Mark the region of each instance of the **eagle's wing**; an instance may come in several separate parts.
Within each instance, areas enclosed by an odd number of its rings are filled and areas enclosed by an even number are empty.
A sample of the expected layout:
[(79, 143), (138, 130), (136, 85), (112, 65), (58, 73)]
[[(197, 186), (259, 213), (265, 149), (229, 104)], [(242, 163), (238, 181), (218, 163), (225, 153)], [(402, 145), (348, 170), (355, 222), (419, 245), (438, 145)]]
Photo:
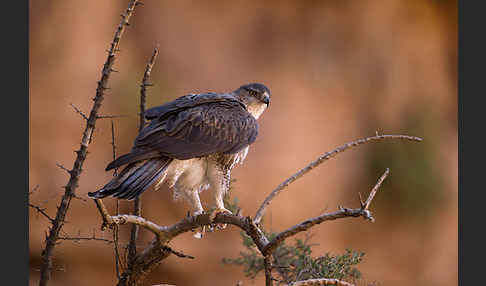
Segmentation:
[(144, 115), (146, 119), (151, 120), (158, 118), (160, 120), (166, 118), (164, 117), (174, 112), (176, 112), (199, 105), (208, 103), (212, 103), (229, 101), (233, 101), (238, 102), (228, 94), (222, 94), (210, 92), (209, 93), (197, 94), (190, 94), (182, 96), (172, 101), (162, 105), (155, 107), (149, 109), (145, 111)]
[(192, 105), (186, 101), (180, 101), (178, 106), (173, 102), (164, 106), (156, 107), (156, 109), (149, 109), (146, 113), (152, 120), (140, 133), (135, 140), (131, 153), (122, 156), (108, 165), (107, 170), (135, 161), (161, 156), (183, 160), (208, 155), (214, 153), (236, 153), (255, 141), (258, 133), (258, 124), (255, 118), (246, 110), (242, 104), (235, 100), (221, 99), (207, 103), (196, 104), (192, 101)]

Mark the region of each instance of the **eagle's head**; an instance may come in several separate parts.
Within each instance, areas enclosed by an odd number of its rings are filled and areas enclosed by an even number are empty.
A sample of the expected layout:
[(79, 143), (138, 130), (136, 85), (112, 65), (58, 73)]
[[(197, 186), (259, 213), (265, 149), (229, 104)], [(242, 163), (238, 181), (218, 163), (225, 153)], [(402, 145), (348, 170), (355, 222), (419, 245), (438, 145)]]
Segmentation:
[(271, 94), (269, 89), (265, 85), (258, 83), (250, 83), (240, 87), (234, 91), (235, 96), (242, 102), (244, 103), (247, 108), (248, 112), (258, 119), (268, 106), (270, 102), (270, 98)]

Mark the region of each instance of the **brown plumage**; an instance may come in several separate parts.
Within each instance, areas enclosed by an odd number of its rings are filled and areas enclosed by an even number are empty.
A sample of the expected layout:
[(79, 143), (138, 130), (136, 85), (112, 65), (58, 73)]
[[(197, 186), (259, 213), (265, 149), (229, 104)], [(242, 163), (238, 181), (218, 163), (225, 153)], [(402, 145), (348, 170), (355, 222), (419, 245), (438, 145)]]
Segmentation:
[(181, 195), (190, 201), (196, 213), (203, 212), (197, 193), (211, 186), (215, 191), (216, 206), (223, 211), (222, 197), (227, 190), (231, 170), (235, 164), (244, 160), (248, 151), (248, 146), (254, 142), (258, 134), (258, 126), (257, 119), (269, 104), (270, 92), (263, 84), (247, 84), (232, 92), (220, 94), (216, 93), (194, 94), (183, 96), (173, 101), (146, 111), (145, 116), (150, 122), (139, 133), (130, 152), (116, 159), (107, 166), (108, 170), (128, 164), (122, 171), (100, 190), (88, 194), (93, 198), (101, 198), (112, 195), (119, 198), (132, 199), (138, 196), (156, 181), (167, 181), (177, 197)]

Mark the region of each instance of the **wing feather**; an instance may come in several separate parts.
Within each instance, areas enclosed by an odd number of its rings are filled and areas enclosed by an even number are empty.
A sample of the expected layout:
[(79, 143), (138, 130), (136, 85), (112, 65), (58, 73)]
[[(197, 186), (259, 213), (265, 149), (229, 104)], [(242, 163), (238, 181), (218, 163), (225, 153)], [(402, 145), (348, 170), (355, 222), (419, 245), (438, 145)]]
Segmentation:
[(221, 101), (202, 104), (172, 113), (153, 120), (144, 128), (136, 139), (132, 153), (150, 153), (156, 151), (161, 155), (182, 160), (217, 153), (236, 153), (255, 141), (258, 131), (258, 124), (254, 117), (245, 110), (240, 103), (232, 101)]

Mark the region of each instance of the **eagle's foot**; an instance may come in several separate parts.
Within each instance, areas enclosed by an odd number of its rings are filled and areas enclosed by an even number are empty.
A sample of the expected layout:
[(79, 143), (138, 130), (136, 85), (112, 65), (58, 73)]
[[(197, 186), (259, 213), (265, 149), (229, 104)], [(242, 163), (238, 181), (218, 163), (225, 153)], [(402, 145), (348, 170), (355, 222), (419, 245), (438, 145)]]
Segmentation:
[[(217, 208), (211, 211), (210, 214), (209, 219), (212, 224), (218, 213), (225, 213), (232, 214), (232, 212), (223, 207), (221, 208)], [(227, 226), (227, 224), (216, 224), (215, 228), (221, 230), (225, 229)]]
[[(202, 226), (200, 230), (196, 231), (196, 233), (192, 236), (198, 239), (202, 239), (204, 235), (206, 230), (205, 226)], [(199, 216), (200, 215), (204, 213), (205, 212), (201, 209), (202, 210), (197, 210), (192, 213), (193, 217)]]
[(193, 215), (194, 217), (200, 215), (204, 213), (204, 211), (202, 210), (197, 210), (193, 212)]

